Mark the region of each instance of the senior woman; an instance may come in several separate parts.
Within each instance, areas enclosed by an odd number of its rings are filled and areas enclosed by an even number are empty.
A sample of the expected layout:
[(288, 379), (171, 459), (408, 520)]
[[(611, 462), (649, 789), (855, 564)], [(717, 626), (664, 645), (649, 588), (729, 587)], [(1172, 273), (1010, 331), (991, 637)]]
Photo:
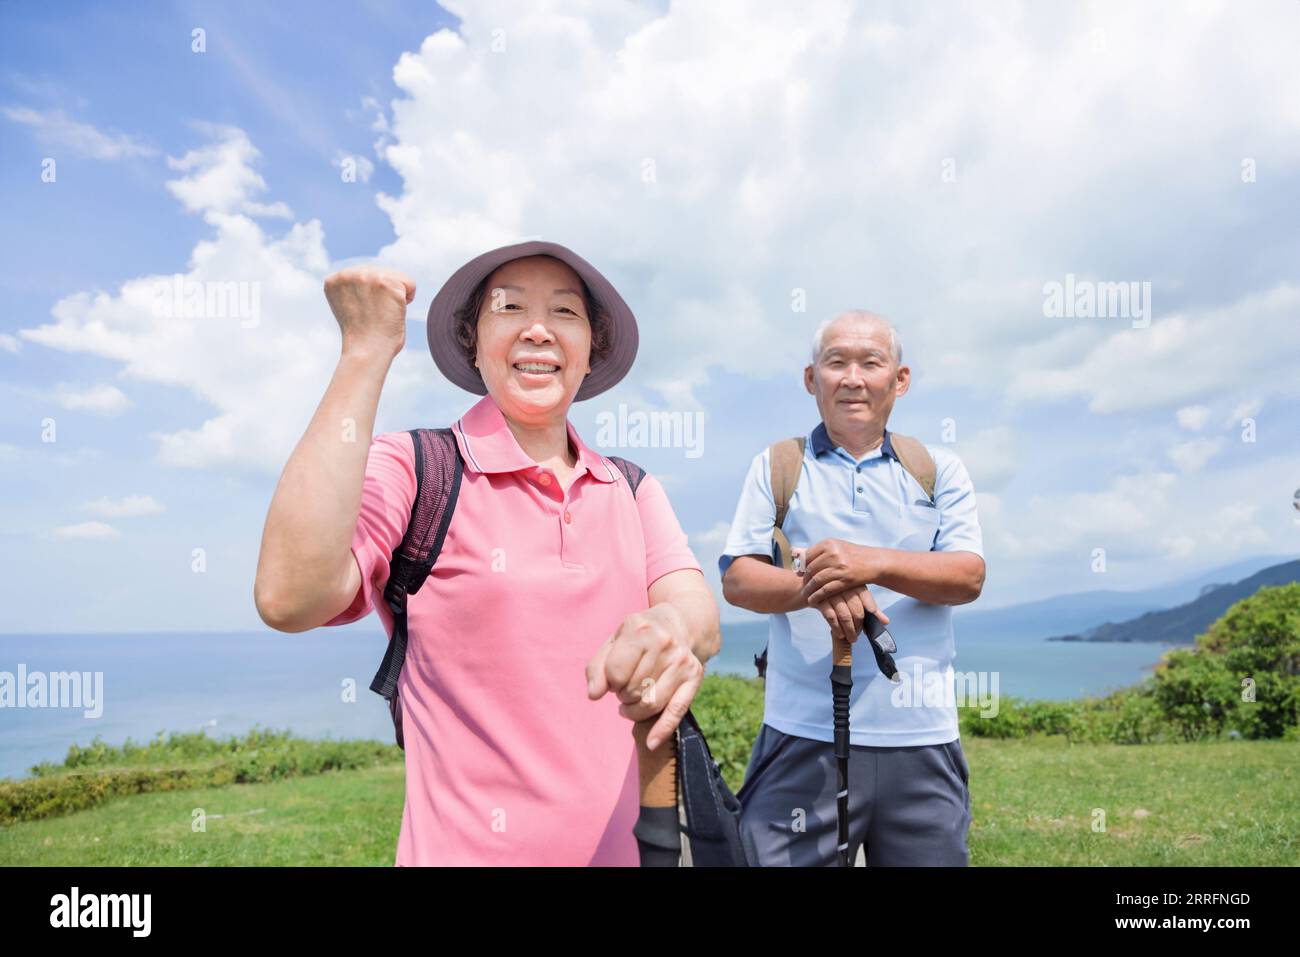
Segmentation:
[[(449, 528), (433, 572), (407, 606), (408, 646), (398, 685), (405, 743), (406, 798), (396, 856), (396, 865), (637, 865), (638, 770), (631, 722), (659, 716), (648, 738), (652, 749), (670, 737), (700, 685), (704, 663), (719, 646), (718, 609), (660, 483), (647, 474), (633, 494), (619, 468), (584, 443), (567, 417), (571, 404), (615, 386), (632, 365), (639, 339), (634, 315), (612, 285), (584, 259), (555, 243), (530, 242), (489, 251), (457, 269), (432, 302), (427, 325), (431, 354), (444, 376), (480, 398), (452, 427), (465, 470)], [(356, 621), (375, 606), (390, 635), (393, 615), (382, 599), (391, 556), (405, 533), (416, 491), (413, 444), (409, 432), (382, 432), (367, 448), (354, 435), (371, 435), (381, 386), (405, 339), (405, 310), (416, 292), (413, 281), (392, 269), (368, 268), (340, 271), (325, 281), (326, 296), (342, 331), (342, 357), (313, 419), (285, 468), (268, 511), (255, 587), (256, 606), (267, 625), (287, 633)]]

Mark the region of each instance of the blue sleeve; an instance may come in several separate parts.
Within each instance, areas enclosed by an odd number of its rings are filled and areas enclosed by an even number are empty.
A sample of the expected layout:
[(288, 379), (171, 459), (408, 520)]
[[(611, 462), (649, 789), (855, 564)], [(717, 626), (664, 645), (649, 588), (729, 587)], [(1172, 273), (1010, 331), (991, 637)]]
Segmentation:
[(936, 464), (936, 503), (940, 516), (940, 524), (933, 551), (969, 551), (983, 557), (982, 534), (978, 520), (976, 494), (970, 477), (963, 463), (952, 450), (941, 447), (929, 447)]

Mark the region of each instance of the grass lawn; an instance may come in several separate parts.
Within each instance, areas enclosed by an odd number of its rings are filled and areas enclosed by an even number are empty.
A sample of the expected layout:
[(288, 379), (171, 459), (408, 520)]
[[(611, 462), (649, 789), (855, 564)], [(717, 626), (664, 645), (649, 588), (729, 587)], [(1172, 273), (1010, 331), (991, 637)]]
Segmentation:
[[(335, 771), (267, 783), (243, 784), (184, 791), (169, 791), (115, 798), (100, 807), (57, 818), (19, 823), (0, 828), (0, 864), (67, 866), (174, 865), (240, 866), (393, 865), (404, 799), (404, 766), (397, 763), (356, 770)], [(191, 828), (197, 808), (206, 813), (206, 830), (198, 833)]]
[[(1023, 739), (962, 738), (971, 769), (972, 825), (969, 840), (972, 865), (1200, 866), (1300, 865), (1300, 741), (1263, 741), (1152, 745), (1071, 744), (1058, 736)], [(1104, 811), (1105, 832), (1093, 831), (1094, 810)]]
[[(1069, 744), (1061, 737), (1000, 740), (967, 736), (962, 741), (971, 769), (973, 823), (969, 838), (972, 865), (1300, 865), (1300, 742), (1266, 741), (1126, 746)], [(403, 803), (403, 766), (395, 763), (260, 783), (133, 795), (70, 815), (0, 827), (0, 865), (370, 865), (392, 866)], [(206, 832), (191, 830), (196, 808), (206, 812)], [(1105, 832), (1093, 831), (1094, 809), (1105, 811)]]

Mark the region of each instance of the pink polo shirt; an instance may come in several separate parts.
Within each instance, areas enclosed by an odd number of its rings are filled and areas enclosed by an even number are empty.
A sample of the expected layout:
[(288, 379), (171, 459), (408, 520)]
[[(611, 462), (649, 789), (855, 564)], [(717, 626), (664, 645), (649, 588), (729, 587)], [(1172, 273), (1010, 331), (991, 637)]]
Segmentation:
[[(593, 702), (587, 698), (585, 665), (628, 615), (648, 607), (647, 589), (658, 578), (677, 569), (700, 569), (660, 483), (647, 473), (633, 498), (618, 467), (585, 445), (570, 422), (567, 431), (578, 456), (575, 478), (565, 493), (551, 469), (540, 467), (520, 448), (492, 397), (487, 395), (454, 424), (454, 431), (465, 465), (459, 496), (440, 556), (423, 588), (408, 599), (408, 651), (399, 682), (405, 746), (406, 799), (396, 856), (396, 865), (638, 865), (633, 827), (639, 810), (638, 777), (632, 728), (613, 693)], [(393, 618), (383, 599), (390, 557), (403, 537), (416, 491), (412, 439), (406, 431), (376, 435), (369, 451), (360, 512), (352, 544), (363, 581), (353, 604), (326, 625), (347, 624), (376, 608), (390, 636)]]

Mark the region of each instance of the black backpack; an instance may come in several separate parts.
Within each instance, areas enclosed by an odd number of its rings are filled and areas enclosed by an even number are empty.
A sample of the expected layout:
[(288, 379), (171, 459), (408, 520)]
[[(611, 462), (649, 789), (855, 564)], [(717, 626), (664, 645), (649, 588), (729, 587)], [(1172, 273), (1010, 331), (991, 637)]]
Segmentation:
[[(406, 597), (420, 591), (441, 551), (454, 511), (463, 474), (463, 461), (451, 428), (411, 429), (417, 490), (405, 535), (391, 558), (384, 599), (394, 617), (393, 632), (386, 653), (369, 688), (387, 699), (398, 746), (404, 749), (401, 707), (397, 683), (405, 658), (408, 639)], [(740, 805), (723, 778), (695, 717), (689, 710), (677, 730), (677, 772), (680, 827), (685, 836), (683, 861), (695, 866), (745, 866), (750, 862), (739, 831)], [(608, 456), (624, 476), (634, 497), (645, 471), (624, 458)]]

